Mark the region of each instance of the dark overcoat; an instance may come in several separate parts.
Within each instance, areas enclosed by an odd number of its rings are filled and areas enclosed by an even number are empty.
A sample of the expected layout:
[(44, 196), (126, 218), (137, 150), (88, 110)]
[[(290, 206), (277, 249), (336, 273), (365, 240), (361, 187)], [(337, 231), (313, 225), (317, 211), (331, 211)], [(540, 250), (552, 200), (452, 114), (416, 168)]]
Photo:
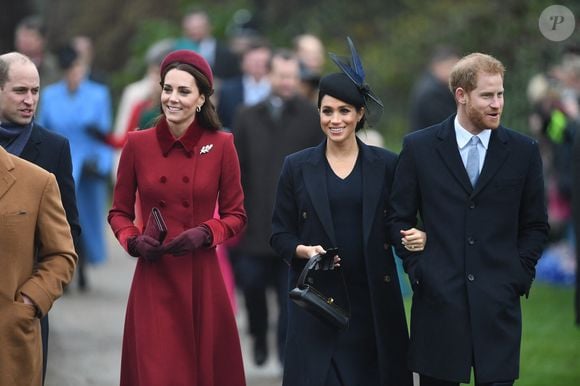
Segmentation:
[[(460, 156), (456, 139), (453, 115), (442, 123), (406, 136), (397, 166), (391, 197), (392, 210), (389, 217), (389, 230), (391, 239), (403, 261), (414, 287), (411, 326), (410, 366), (413, 371), (440, 379), (468, 383), (472, 364), (476, 367), (478, 382), (484, 383), (518, 378), (521, 331), (520, 296), (527, 293), (533, 279), (534, 267), (542, 252), (548, 232), (541, 159), (537, 144), (534, 140), (501, 126), (492, 131), (483, 167), (475, 188), (471, 184)], [(421, 216), (427, 237), (426, 249), (421, 253), (411, 254), (402, 248), (400, 230), (415, 226), (417, 213)]]
[[(363, 219), (363, 246), (376, 339), (376, 347), (368, 347), (369, 351), (377, 349), (381, 381), (381, 385), (412, 385), (411, 376), (405, 362), (408, 343), (408, 335), (399, 283), (391, 246), (386, 243), (386, 213), (389, 191), (396, 162), (396, 155), (384, 149), (368, 146), (359, 141), (362, 165)], [(294, 258), (296, 246), (300, 244), (328, 247), (337, 245), (334, 232), (326, 182), (325, 150), (326, 141), (318, 146), (298, 152), (285, 159), (278, 186), (272, 224), (271, 244), (278, 254), (291, 265), (289, 276), (289, 289), (294, 287), (306, 260)], [(334, 348), (341, 332), (326, 325), (289, 301), (288, 306), (288, 331), (285, 355), (284, 386), (318, 386), (323, 385), (330, 366)], [(341, 280), (335, 271), (326, 271), (327, 275), (319, 274), (314, 279), (313, 285), (323, 293), (336, 299), (339, 304), (346, 308), (345, 296), (341, 286)]]
[(253, 106), (241, 109), (236, 116), (233, 127), (234, 139), (240, 162), (245, 199), (244, 203), (248, 217), (248, 225), (238, 246), (239, 252), (246, 255), (263, 256), (273, 255), (269, 244), (272, 210), (276, 190), (276, 186), (282, 165), (285, 156), (303, 149), (317, 145), (323, 137), (316, 108), (312, 103), (300, 96), (285, 102), (279, 119), (272, 118), (269, 106), (270, 102), (266, 100)]
[(40, 125), (34, 124), (30, 137), (23, 150), (20, 157), (33, 163), (54, 174), (59, 187), (63, 205), (71, 231), (75, 246), (78, 246), (81, 229), (78, 217), (78, 211), (76, 203), (75, 183), (72, 172), (72, 165), (69, 140), (64, 137), (54, 132), (44, 129)]

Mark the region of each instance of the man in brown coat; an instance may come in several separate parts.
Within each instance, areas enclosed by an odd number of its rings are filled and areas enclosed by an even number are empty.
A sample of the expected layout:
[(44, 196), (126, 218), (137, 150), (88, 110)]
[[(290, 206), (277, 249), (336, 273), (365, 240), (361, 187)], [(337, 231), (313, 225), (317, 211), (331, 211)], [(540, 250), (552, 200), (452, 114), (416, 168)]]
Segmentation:
[(0, 147), (0, 264), (1, 268), (0, 273), (0, 385), (42, 385), (42, 355), (39, 319), (48, 312), (54, 302), (62, 293), (63, 287), (71, 280), (77, 259), (70, 230), (62, 204), (56, 179), (53, 175), (35, 165), (10, 154)]

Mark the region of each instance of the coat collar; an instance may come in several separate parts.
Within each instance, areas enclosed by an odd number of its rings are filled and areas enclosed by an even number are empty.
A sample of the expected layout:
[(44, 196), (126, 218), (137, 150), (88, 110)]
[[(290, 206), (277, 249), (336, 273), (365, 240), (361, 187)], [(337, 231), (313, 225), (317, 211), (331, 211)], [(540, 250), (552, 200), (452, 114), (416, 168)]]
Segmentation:
[(492, 131), (482, 171), (475, 187), (472, 187), (459, 152), (454, 129), (454, 114), (441, 124), (437, 132), (437, 137), (439, 141), (436, 148), (440, 156), (454, 177), (468, 194), (472, 197), (481, 191), (488, 183), (509, 154), (508, 138), (505, 127), (500, 126)]
[(40, 147), (42, 143), (43, 139), (43, 134), (38, 125), (34, 124), (31, 132), (30, 137), (21, 154), (21, 157), (34, 162), (40, 152)]
[(4, 148), (0, 147), (0, 198), (2, 198), (7, 191), (14, 185), (16, 179), (12, 173), (15, 167), (14, 163), (10, 155)]
[(176, 139), (170, 131), (166, 120), (163, 118), (159, 120), (156, 126), (156, 135), (163, 154), (166, 157), (173, 148), (182, 148), (189, 157), (193, 156), (194, 148), (203, 133), (204, 129), (195, 120), (190, 126), (182, 137)]
[[(326, 181), (326, 163), (325, 158), (326, 144), (326, 139), (310, 153), (305, 163), (303, 172), (305, 185), (314, 207), (326, 233), (333, 244), (337, 245), (334, 231), (331, 211), (328, 196), (328, 189)], [(365, 246), (368, 241), (378, 206), (384, 180), (386, 164), (372, 151), (370, 147), (357, 138), (361, 158), (363, 182), (363, 231)]]

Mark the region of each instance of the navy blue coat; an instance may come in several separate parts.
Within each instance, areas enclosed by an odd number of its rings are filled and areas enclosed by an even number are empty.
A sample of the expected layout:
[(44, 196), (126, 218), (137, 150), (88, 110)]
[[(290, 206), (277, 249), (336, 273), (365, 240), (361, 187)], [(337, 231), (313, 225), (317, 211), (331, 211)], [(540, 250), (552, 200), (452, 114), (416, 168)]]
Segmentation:
[(72, 165), (70, 147), (68, 139), (54, 132), (47, 130), (36, 124), (34, 124), (31, 135), (22, 152), (20, 157), (39, 166), (55, 175), (60, 190), (61, 198), (66, 214), (67, 220), (71, 228), (71, 232), (76, 248), (78, 245), (81, 229), (78, 217), (78, 212), (76, 201), (75, 184), (72, 173)]
[[(410, 366), (413, 371), (440, 379), (468, 383), (471, 367), (474, 362), (480, 384), (518, 378), (521, 331), (520, 296), (527, 293), (533, 279), (535, 264), (540, 257), (549, 231), (545, 203), (542, 164), (537, 143), (528, 137), (500, 126), (492, 132), (482, 171), (474, 189), (471, 185), (459, 152), (455, 134), (453, 115), (442, 123), (407, 135), (399, 158), (391, 195), (392, 210), (389, 219), (390, 237), (414, 285), (411, 327)], [(418, 212), (427, 236), (426, 249), (421, 253), (411, 254), (401, 246), (399, 231), (416, 225)]]
[[(411, 374), (407, 369), (405, 361), (408, 343), (408, 335), (399, 283), (391, 246), (386, 243), (386, 211), (388, 204), (389, 191), (396, 162), (396, 155), (384, 149), (368, 146), (359, 141), (362, 165), (363, 195), (363, 246), (376, 335), (376, 347), (368, 347), (377, 350), (382, 385), (393, 385), (404, 386), (412, 384)], [(294, 287), (306, 260), (294, 258), (296, 246), (300, 244), (328, 247), (336, 245), (326, 183), (325, 154), (326, 140), (317, 147), (309, 148), (286, 157), (279, 181), (273, 215), (271, 245), (280, 256), (290, 264), (289, 289)], [(290, 301), (288, 305), (288, 325), (283, 384), (289, 386), (322, 386), (329, 369), (331, 357), (340, 332), (326, 325)], [(337, 303), (346, 308), (340, 276), (334, 271), (317, 272), (313, 285), (323, 293), (336, 299)]]

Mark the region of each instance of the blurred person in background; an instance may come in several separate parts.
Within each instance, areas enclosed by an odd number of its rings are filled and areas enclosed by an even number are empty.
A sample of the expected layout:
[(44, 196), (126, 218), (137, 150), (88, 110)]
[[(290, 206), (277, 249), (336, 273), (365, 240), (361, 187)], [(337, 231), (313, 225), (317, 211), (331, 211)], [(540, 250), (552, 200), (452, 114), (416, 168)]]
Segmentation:
[(174, 49), (189, 49), (197, 52), (208, 61), (216, 79), (216, 89), (219, 90), (219, 83), (223, 80), (240, 74), (239, 58), (233, 54), (228, 45), (215, 37), (213, 34), (211, 21), (208, 13), (204, 10), (197, 8), (192, 8), (185, 13), (182, 19), (182, 26), (183, 36), (175, 42)]
[(291, 50), (279, 49), (273, 53), (268, 66), (271, 91), (267, 99), (253, 106), (242, 108), (236, 116), (232, 126), (236, 148), (239, 155), (245, 199), (245, 205), (248, 215), (248, 225), (239, 242), (233, 249), (235, 270), (244, 295), (250, 335), (253, 339), (253, 357), (255, 363), (260, 366), (264, 364), (268, 357), (267, 335), (269, 328), (267, 289), (273, 287), (276, 294), (278, 307), (277, 328), (277, 347), (279, 360), (283, 363), (283, 351), (286, 333), (287, 272), (288, 268), (269, 246), (269, 238), (276, 183), (285, 156), (301, 149), (312, 146), (320, 142), (321, 134), (318, 128), (318, 117), (315, 106), (298, 94), (299, 72), (299, 60)]
[(94, 47), (92, 39), (90, 37), (83, 35), (76, 35), (71, 40), (71, 46), (75, 49), (79, 56), (79, 60), (82, 62), (86, 69), (87, 76), (89, 80), (106, 85), (108, 85), (108, 78), (106, 73), (94, 67)]
[(270, 46), (265, 40), (257, 39), (248, 45), (241, 57), (241, 65), (242, 75), (226, 80), (222, 83), (219, 91), (217, 111), (224, 128), (230, 130), (235, 114), (240, 107), (245, 106), (252, 106), (262, 101), (268, 97), (270, 93), (270, 82), (268, 78), (268, 67), (272, 51)]
[[(31, 60), (20, 53), (12, 52), (0, 56), (0, 145), (10, 153), (33, 163), (55, 175), (58, 184), (63, 205), (74, 242), (75, 248), (78, 248), (81, 230), (78, 217), (69, 142), (65, 137), (45, 129), (34, 122), (34, 117), (38, 103), (40, 92), (40, 82), (37, 68)], [(43, 357), (43, 379), (45, 379), (48, 349), (49, 324), (48, 315), (44, 315), (41, 322)]]
[[(272, 219), (271, 246), (290, 267), (288, 289), (294, 288), (305, 265), (312, 256), (325, 253), (330, 248), (338, 248), (339, 266), (332, 270), (318, 270), (311, 274), (311, 283), (323, 294), (349, 313), (349, 324), (343, 331), (323, 322), (292, 302), (288, 302), (288, 331), (286, 343), (283, 386), (318, 385), (322, 386), (387, 385), (412, 386), (412, 377), (405, 360), (408, 343), (408, 335), (402, 297), (392, 249), (386, 240), (385, 215), (388, 209), (389, 186), (393, 176), (397, 158), (393, 152), (364, 144), (355, 134), (368, 123), (375, 124), (382, 114), (382, 104), (372, 93), (361, 72), (356, 72), (357, 84), (342, 71), (324, 76), (320, 82), (318, 127), (311, 129), (323, 132), (326, 137), (318, 146), (303, 150), (286, 157), (280, 174)], [(409, 247), (421, 251), (425, 244), (425, 234), (413, 228), (409, 233)], [(354, 72), (349, 64), (349, 74)]]
[[(535, 268), (548, 237), (549, 228), (546, 210), (542, 164), (537, 141), (500, 125), (504, 102), (504, 65), (489, 54), (473, 53), (459, 60), (451, 72), (449, 84), (456, 101), (457, 114), (434, 126), (405, 135), (392, 186), (390, 214), (388, 218), (389, 239), (402, 259), (413, 289), (409, 359), (409, 369), (420, 374), (421, 386), (456, 386), (470, 381), (472, 368), (477, 386), (511, 386), (519, 376), (520, 349), (522, 332), (521, 297), (528, 296), (535, 276)], [(401, 241), (401, 230), (417, 225), (419, 215), (428, 238), (425, 250), (419, 253), (410, 252)]]
[(296, 36), (293, 40), (293, 48), (300, 62), (300, 93), (316, 105), (318, 94), (318, 86), (325, 62), (325, 57), (324, 46), (321, 40), (316, 36), (312, 34), (303, 34)]
[[(112, 146), (120, 149), (126, 142), (127, 132), (135, 130), (138, 126), (138, 117), (144, 106), (150, 105), (153, 95), (159, 95), (159, 66), (163, 58), (171, 51), (174, 44), (174, 39), (164, 39), (154, 43), (148, 48), (144, 58), (146, 65), (146, 72), (140, 80), (129, 84), (123, 89), (117, 110), (113, 132), (109, 141)], [(158, 99), (155, 103), (159, 103)]]
[(456, 112), (456, 106), (454, 98), (448, 88), (449, 76), (453, 67), (459, 59), (458, 54), (454, 48), (446, 46), (438, 46), (433, 51), (429, 62), (428, 67), (413, 87), (410, 104), (410, 131), (414, 131), (422, 129), (441, 122)]
[[(190, 50), (172, 51), (162, 62), (160, 70), (162, 114), (154, 128), (130, 132), (121, 155), (111, 209), (108, 218), (111, 227), (120, 244), (130, 255), (138, 258), (126, 311), (121, 368), (121, 386), (174, 385), (202, 386), (211, 385), (245, 386), (240, 343), (235, 320), (216, 255), (216, 246), (238, 234), (245, 226), (246, 216), (243, 204), (244, 196), (240, 181), (240, 170), (232, 135), (220, 130), (220, 123), (210, 98), (214, 80), (210, 66), (200, 55)], [(167, 223), (167, 239), (162, 243), (143, 233), (144, 229), (134, 224), (136, 192), (138, 191), (142, 218), (147, 219), (153, 207), (158, 208)], [(219, 219), (213, 216), (217, 204)]]
[(17, 24), (15, 32), (15, 43), (14, 41), (15, 50), (29, 57), (36, 66), (40, 75), (41, 87), (58, 81), (61, 77), (61, 73), (56, 56), (48, 50), (46, 40), (46, 29), (43, 21), (41, 17), (37, 15), (31, 15), (23, 19)]
[(580, 136), (577, 132), (574, 142), (572, 168), (573, 174), (572, 197), (573, 221), (576, 252), (576, 276), (575, 299), (575, 322), (578, 327), (580, 327)]
[(79, 59), (77, 52), (71, 45), (65, 45), (58, 52), (59, 63), (64, 75), (62, 80), (46, 87), (42, 92), (37, 122), (42, 126), (67, 138), (70, 143), (79, 218), (83, 231), (80, 237), (78, 278), (79, 288), (84, 291), (89, 288), (85, 267), (87, 263), (96, 264), (104, 262), (107, 256), (104, 215), (108, 198), (108, 182), (112, 165), (112, 156), (110, 147), (102, 142), (101, 138), (109, 132), (111, 125), (111, 103), (108, 87), (86, 79), (86, 67)]

